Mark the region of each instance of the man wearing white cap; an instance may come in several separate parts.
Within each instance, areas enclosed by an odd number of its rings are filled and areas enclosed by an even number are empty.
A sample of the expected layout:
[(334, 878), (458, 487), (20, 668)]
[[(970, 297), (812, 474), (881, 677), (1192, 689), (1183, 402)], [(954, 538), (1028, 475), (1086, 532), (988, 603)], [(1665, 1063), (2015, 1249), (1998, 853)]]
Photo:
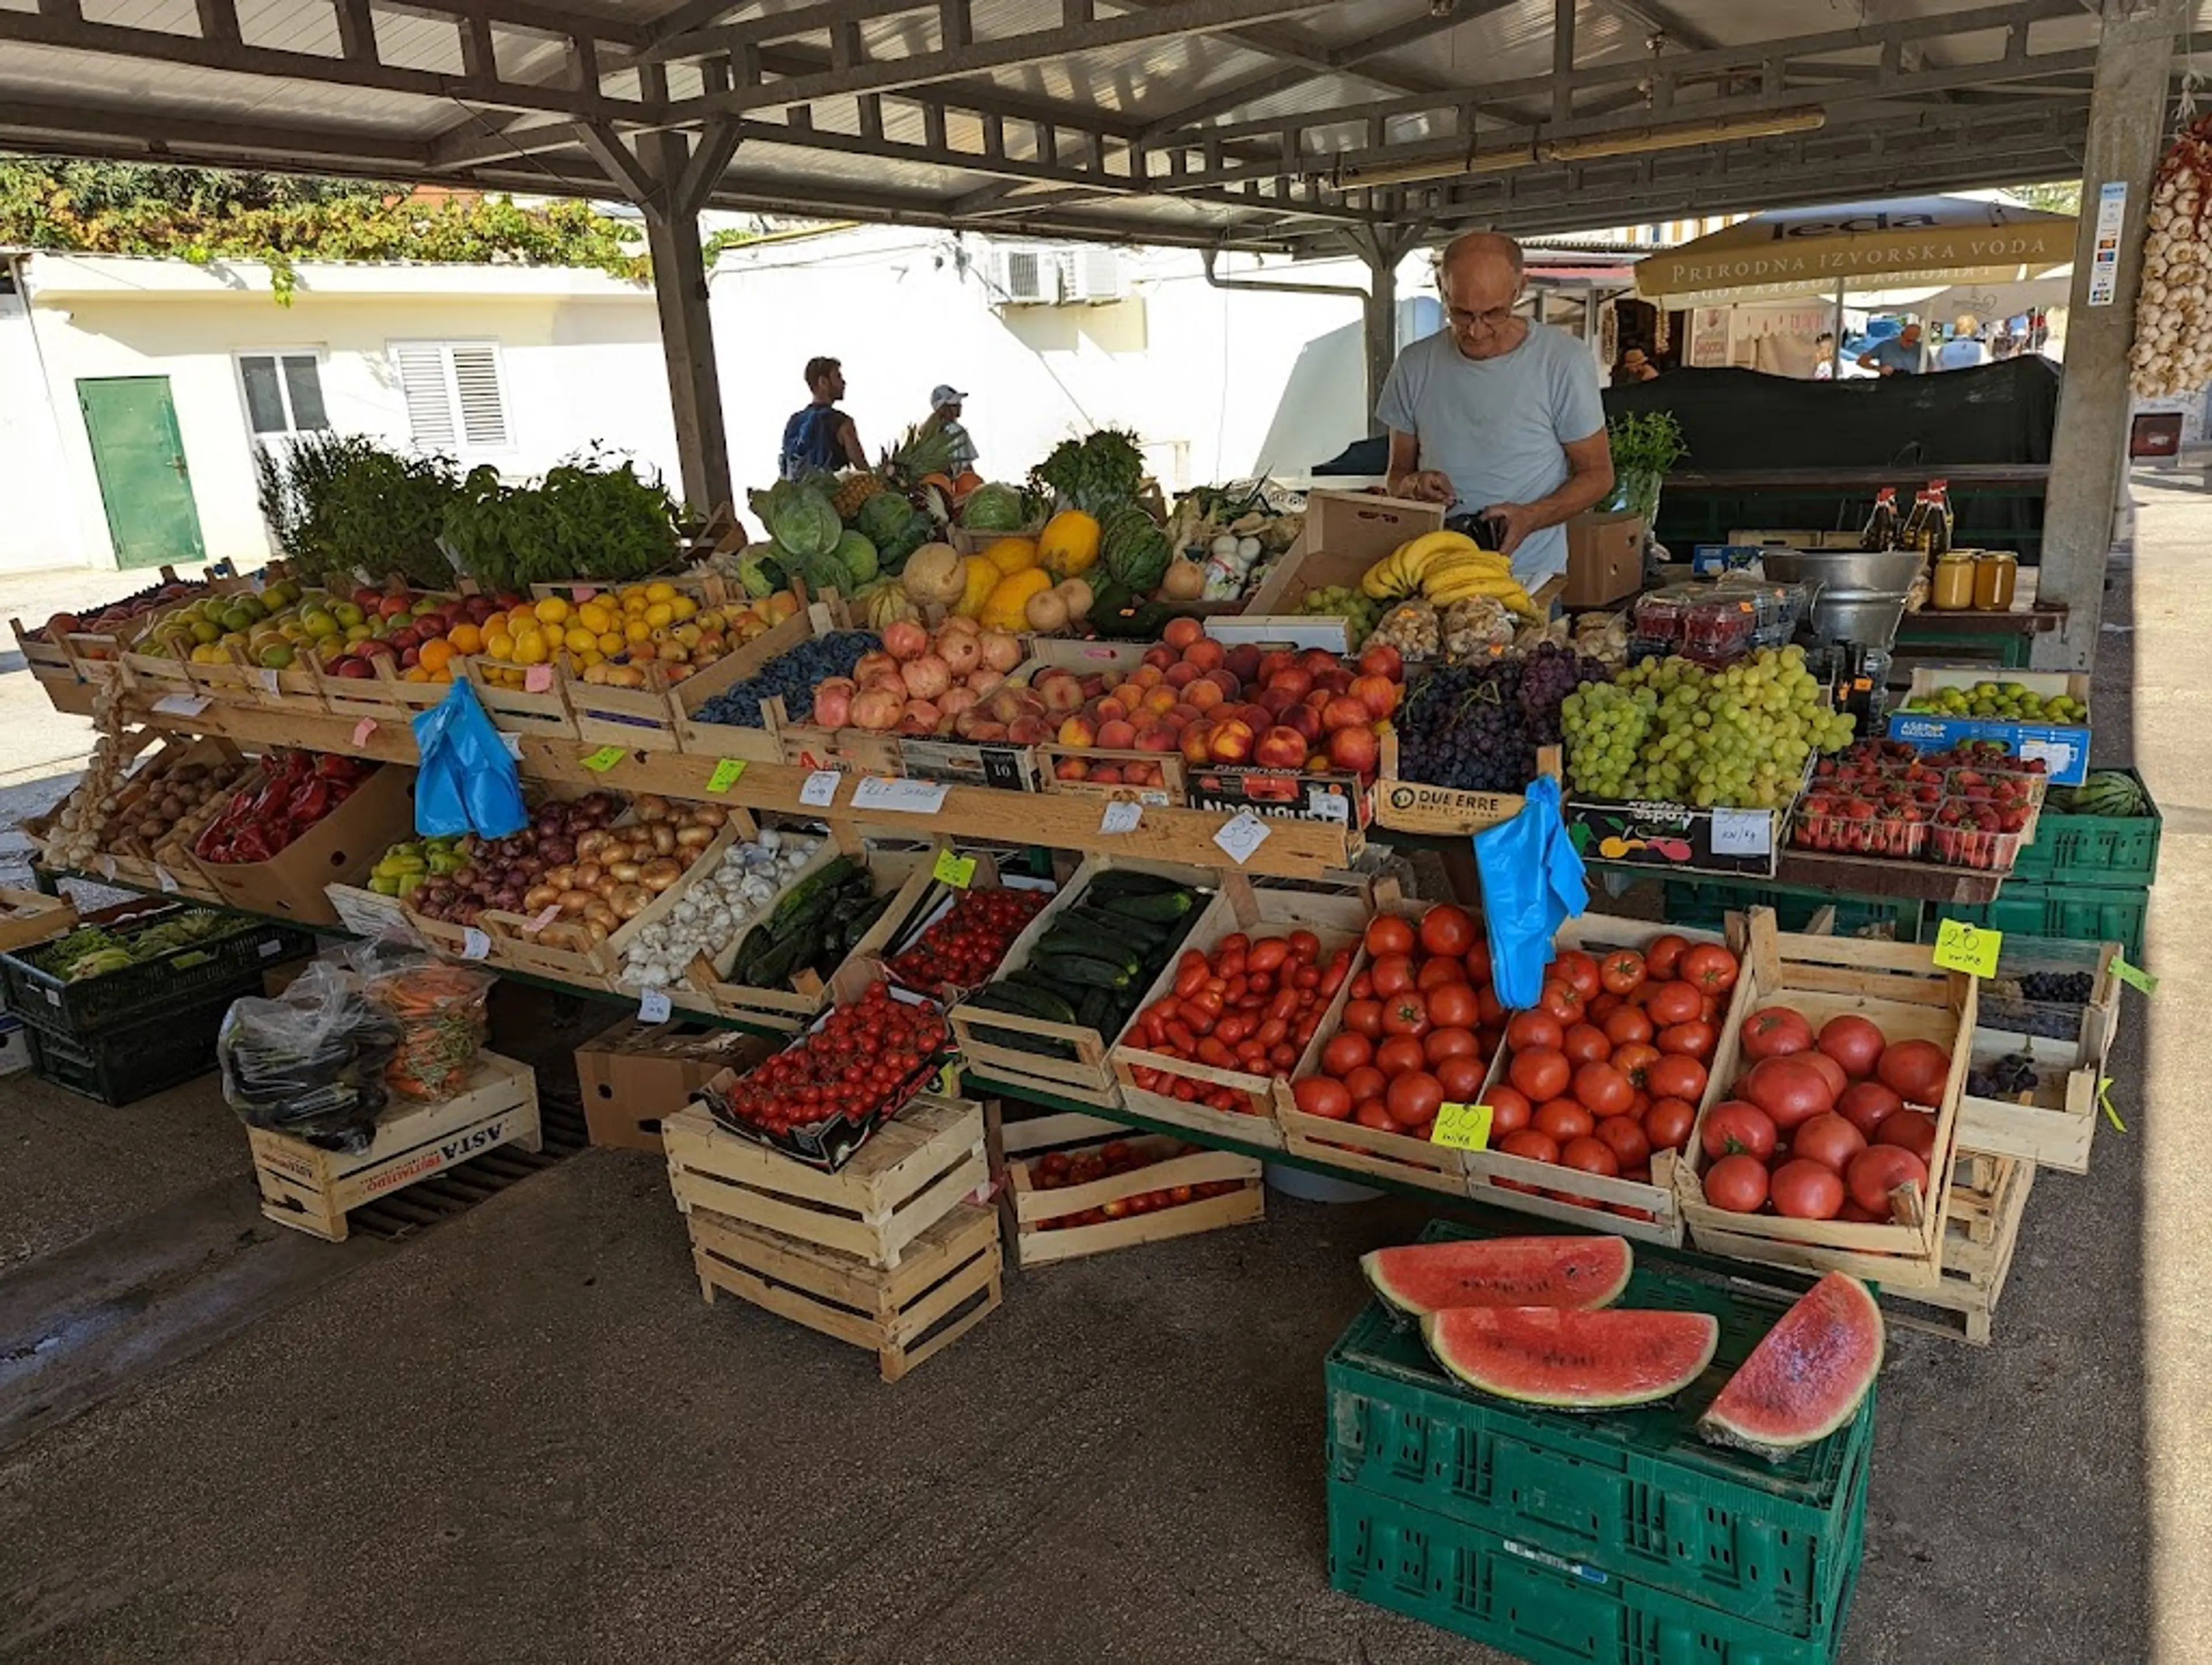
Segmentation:
[(930, 394), (931, 407), (943, 431), (951, 439), (952, 461), (951, 471), (955, 475), (973, 469), (978, 453), (965, 427), (959, 422), (965, 394), (948, 384), (938, 384)]

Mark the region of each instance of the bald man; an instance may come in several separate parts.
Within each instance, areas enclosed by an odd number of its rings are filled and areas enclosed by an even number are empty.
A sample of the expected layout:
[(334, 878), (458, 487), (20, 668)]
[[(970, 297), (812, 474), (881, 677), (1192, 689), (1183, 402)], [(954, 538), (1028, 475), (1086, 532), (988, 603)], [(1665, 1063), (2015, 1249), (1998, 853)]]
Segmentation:
[(1518, 578), (1529, 586), (1565, 568), (1568, 550), (1562, 523), (1608, 498), (1615, 481), (1595, 363), (1584, 345), (1568, 332), (1514, 315), (1524, 270), (1519, 244), (1498, 234), (1468, 234), (1449, 244), (1439, 263), (1438, 283), (1449, 327), (1401, 352), (1382, 388), (1376, 415), (1389, 428), (1389, 489), (1393, 495), (1446, 505), (1448, 515), (1489, 513), (1504, 522), (1503, 549)]

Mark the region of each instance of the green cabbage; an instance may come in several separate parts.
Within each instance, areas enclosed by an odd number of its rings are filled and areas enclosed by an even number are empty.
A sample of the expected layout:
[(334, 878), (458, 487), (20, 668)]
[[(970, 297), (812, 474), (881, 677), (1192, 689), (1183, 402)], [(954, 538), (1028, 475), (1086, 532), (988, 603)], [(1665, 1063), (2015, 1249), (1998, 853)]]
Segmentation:
[(780, 480), (768, 490), (749, 493), (749, 504), (766, 525), (773, 540), (793, 555), (802, 558), (827, 556), (835, 550), (844, 529), (829, 498), (817, 489), (795, 481)]
[(877, 548), (870, 539), (857, 531), (848, 531), (842, 535), (833, 553), (848, 574), (849, 583), (842, 586), (848, 595), (877, 577), (879, 564)]

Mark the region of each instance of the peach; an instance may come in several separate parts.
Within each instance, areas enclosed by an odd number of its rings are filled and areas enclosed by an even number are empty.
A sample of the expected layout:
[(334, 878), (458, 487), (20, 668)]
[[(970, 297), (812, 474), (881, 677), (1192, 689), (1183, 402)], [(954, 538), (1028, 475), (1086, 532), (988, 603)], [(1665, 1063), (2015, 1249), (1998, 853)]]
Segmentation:
[(1180, 617), (1170, 621), (1163, 632), (1163, 644), (1178, 649), (1184, 649), (1204, 638), (1204, 627), (1200, 621), (1194, 617)]
[(1373, 714), (1364, 702), (1350, 695), (1334, 696), (1321, 714), (1321, 723), (1325, 729), (1334, 731), (1354, 727), (1364, 729), (1374, 720)]
[(1364, 726), (1339, 728), (1330, 735), (1328, 753), (1329, 762), (1337, 769), (1354, 771), (1365, 775), (1374, 773), (1379, 762), (1379, 745), (1376, 737), (1371, 730)]
[(1197, 719), (1203, 714), (1198, 708), (1183, 700), (1172, 707), (1165, 714), (1168, 720), (1176, 723), (1178, 726)]
[(1200, 678), (1202, 673), (1200, 666), (1186, 659), (1169, 667), (1164, 673), (1164, 681), (1167, 685), (1179, 689), (1187, 687)]
[(1088, 776), (1089, 765), (1086, 760), (1075, 757), (1063, 757), (1057, 762), (1054, 769), (1055, 777), (1066, 780), (1083, 780)]
[(1241, 683), (1257, 680), (1261, 659), (1261, 650), (1255, 645), (1243, 644), (1229, 650), (1225, 661), (1225, 671)]
[(1225, 697), (1234, 699), (1241, 696), (1244, 684), (1237, 674), (1228, 669), (1218, 669), (1206, 673), (1202, 680), (1212, 684), (1219, 689)]
[(1184, 703), (1202, 713), (1212, 709), (1219, 705), (1226, 696), (1218, 684), (1209, 679), (1202, 678), (1184, 689)]
[(1024, 715), (1008, 725), (1005, 738), (1018, 745), (1033, 745), (1045, 744), (1051, 739), (1052, 730), (1042, 718)]
[(1161, 724), (1150, 724), (1138, 731), (1135, 740), (1135, 750), (1164, 752), (1177, 750), (1180, 738), (1175, 731)]
[(1176, 662), (1178, 654), (1176, 649), (1164, 645), (1158, 645), (1148, 649), (1143, 656), (1143, 667), (1161, 670)]
[(1207, 744), (1208, 753), (1213, 761), (1227, 763), (1243, 763), (1249, 757), (1256, 738), (1252, 726), (1240, 720), (1232, 720), (1213, 725)]
[(1121, 766), (1111, 763), (1098, 765), (1089, 776), (1093, 781), (1103, 784), (1121, 784), (1125, 779), (1125, 771)]
[(1297, 657), (1295, 652), (1286, 649), (1273, 649), (1261, 653), (1253, 671), (1244, 678), (1249, 681), (1271, 682), (1277, 673), (1297, 664)]
[[(1000, 741), (1009, 738), (1009, 726), (986, 719), (973, 724), (966, 732), (965, 738), (979, 742)], [(963, 714), (963, 718), (972, 714)]]
[(1320, 714), (1311, 706), (1300, 704), (1282, 714), (1281, 721), (1284, 726), (1295, 731), (1310, 742), (1317, 741), (1323, 732), (1324, 726)]
[(1140, 711), (1155, 717), (1172, 709), (1178, 702), (1177, 690), (1165, 686), (1160, 686), (1149, 690), (1140, 706)]
[(1291, 689), (1279, 684), (1267, 686), (1258, 696), (1256, 703), (1269, 713), (1272, 718), (1278, 716), (1298, 702), (1299, 695)]
[(1096, 744), (1108, 750), (1127, 750), (1133, 747), (1136, 732), (1135, 726), (1119, 716), (1101, 723), (1097, 730)]
[(1296, 730), (1279, 726), (1267, 729), (1259, 738), (1253, 750), (1254, 762), (1266, 767), (1294, 769), (1302, 766), (1307, 755), (1305, 740)]
[(1402, 685), (1380, 675), (1363, 674), (1350, 683), (1348, 696), (1362, 702), (1375, 720), (1389, 717), (1396, 708)]
[(1055, 670), (1045, 672), (1035, 684), (1034, 691), (1042, 701), (1046, 712), (1055, 716), (1062, 716), (1079, 710), (1085, 698), (1079, 678), (1065, 671)]
[(1281, 693), (1288, 696), (1288, 703), (1295, 703), (1316, 686), (1315, 676), (1305, 669), (1295, 665), (1284, 667), (1265, 679), (1264, 686), (1267, 693)]
[(1080, 678), (1083, 690), (1086, 699), (1099, 697), (1105, 692), (1103, 677), (1096, 674)]
[(1130, 684), (1146, 690), (1160, 686), (1164, 680), (1164, 672), (1161, 668), (1148, 662), (1133, 672), (1129, 679)]
[(1212, 726), (1210, 722), (1201, 721), (1188, 726), (1179, 738), (1179, 749), (1186, 760), (1195, 764), (1204, 764), (1211, 761), (1210, 745)]
[(1097, 744), (1097, 732), (1091, 721), (1078, 714), (1066, 717), (1059, 726), (1055, 738), (1060, 745), (1087, 748)]
[(1223, 643), (1210, 638), (1201, 638), (1194, 641), (1183, 650), (1182, 661), (1203, 671), (1225, 666), (1227, 653)]

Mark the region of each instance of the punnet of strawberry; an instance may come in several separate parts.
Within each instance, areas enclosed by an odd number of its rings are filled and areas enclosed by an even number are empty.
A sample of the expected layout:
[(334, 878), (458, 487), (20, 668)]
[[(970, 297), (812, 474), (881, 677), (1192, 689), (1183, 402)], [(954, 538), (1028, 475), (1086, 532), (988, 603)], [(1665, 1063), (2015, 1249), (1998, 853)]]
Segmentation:
[(219, 865), (250, 864), (269, 860), (340, 805), (380, 765), (340, 755), (277, 749), (264, 758), (260, 781), (237, 793), (193, 845), (196, 857)]
[(988, 981), (1013, 942), (1050, 899), (1047, 891), (994, 887), (959, 891), (951, 908), (930, 926), (914, 944), (886, 963), (886, 970), (899, 984), (926, 992), (945, 987), (964, 991)]
[(858, 1127), (903, 1105), (948, 1052), (948, 1030), (943, 1014), (933, 1006), (896, 999), (885, 983), (878, 981), (860, 999), (836, 1007), (822, 1025), (738, 1079), (724, 1097), (709, 1102), (717, 1119), (742, 1122), (775, 1135), (812, 1130), (841, 1118)]

